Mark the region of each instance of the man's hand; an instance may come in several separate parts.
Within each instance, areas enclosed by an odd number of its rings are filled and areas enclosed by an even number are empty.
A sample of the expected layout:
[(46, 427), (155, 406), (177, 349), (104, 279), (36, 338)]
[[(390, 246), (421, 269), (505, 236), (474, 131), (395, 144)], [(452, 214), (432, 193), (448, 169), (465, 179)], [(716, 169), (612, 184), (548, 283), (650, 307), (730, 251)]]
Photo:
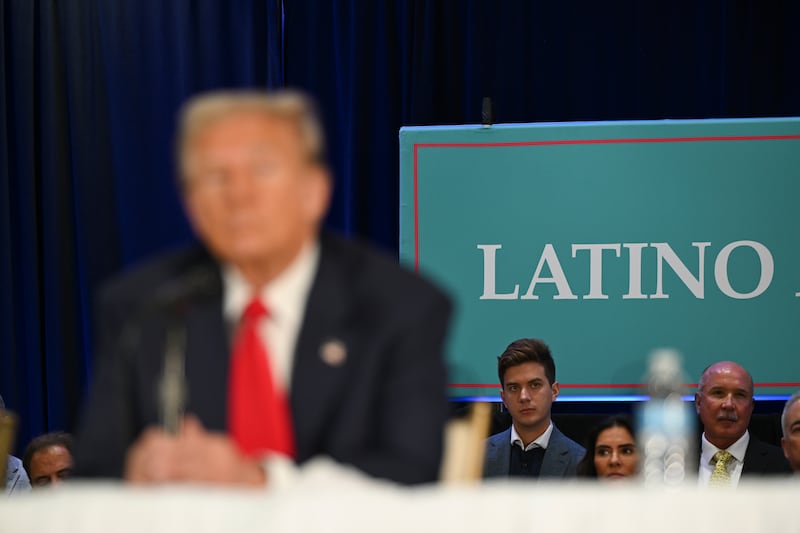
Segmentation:
[(170, 435), (157, 428), (148, 428), (128, 451), (125, 469), (125, 479), (132, 483), (151, 484), (170, 482), (192, 482), (252, 486), (264, 486), (266, 482), (266, 474), (258, 461), (244, 457), (226, 435), (207, 431), (195, 416), (188, 416), (183, 419), (181, 432), (179, 436)]
[(174, 481), (178, 480), (179, 439), (166, 433), (160, 429), (151, 427), (144, 431), (137, 441), (130, 447), (127, 453), (124, 478), (128, 481), (134, 483), (154, 483)]

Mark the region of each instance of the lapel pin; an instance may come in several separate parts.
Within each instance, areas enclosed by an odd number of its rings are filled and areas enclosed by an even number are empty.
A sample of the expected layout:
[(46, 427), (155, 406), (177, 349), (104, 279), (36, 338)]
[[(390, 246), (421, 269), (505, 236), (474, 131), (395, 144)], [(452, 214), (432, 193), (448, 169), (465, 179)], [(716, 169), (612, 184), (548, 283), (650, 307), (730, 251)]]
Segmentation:
[(341, 366), (345, 361), (347, 357), (347, 349), (344, 343), (340, 340), (336, 339), (332, 339), (323, 343), (320, 348), (320, 357), (328, 366), (336, 367)]

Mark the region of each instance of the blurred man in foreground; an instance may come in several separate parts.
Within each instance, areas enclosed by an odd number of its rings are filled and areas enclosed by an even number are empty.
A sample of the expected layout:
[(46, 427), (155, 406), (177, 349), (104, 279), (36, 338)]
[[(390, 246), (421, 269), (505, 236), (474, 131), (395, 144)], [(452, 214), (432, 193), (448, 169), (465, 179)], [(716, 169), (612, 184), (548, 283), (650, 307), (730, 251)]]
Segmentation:
[(784, 407), (781, 418), (782, 436), (781, 443), (784, 454), (795, 474), (800, 474), (800, 391), (793, 394), (787, 401)]
[(520, 339), (511, 343), (498, 359), (498, 374), (502, 388), (500, 392), (502, 400), (512, 418), (512, 426), (505, 431), (492, 436), (487, 440), (484, 464), (484, 477), (517, 476), (535, 478), (562, 478), (575, 476), (577, 465), (585, 454), (585, 449), (564, 435), (551, 421), (551, 407), (558, 395), (559, 385), (556, 379), (554, 362), (548, 346), (542, 341), (535, 339)]
[(54, 432), (41, 435), (33, 439), (27, 446), (23, 456), (23, 465), (29, 476), (33, 489), (59, 485), (71, 475), (73, 467), (72, 446), (72, 437), (66, 432)]
[(703, 427), (700, 450), (699, 483), (704, 486), (736, 486), (742, 476), (780, 474), (789, 472), (788, 466), (779, 448), (760, 441), (750, 434), (748, 428), (754, 407), (752, 376), (743, 368), (734, 362), (724, 361), (713, 364), (705, 369), (700, 379), (695, 397), (695, 406)]
[[(442, 346), (450, 310), (448, 299), (430, 284), (367, 249), (319, 230), (331, 195), (331, 181), (324, 159), (322, 130), (309, 101), (297, 92), (236, 92), (213, 93), (195, 98), (183, 109), (177, 146), (183, 198), (189, 219), (203, 246), (156, 259), (112, 282), (102, 293), (98, 314), (101, 339), (97, 374), (76, 445), (76, 467), (82, 475), (121, 476), (138, 483), (189, 481), (261, 486), (283, 476), (288, 462), (301, 464), (315, 456), (327, 456), (377, 477), (405, 483), (433, 482), (438, 476), (446, 402)], [(176, 387), (159, 388), (166, 347), (180, 355), (174, 367), (185, 371), (188, 399), (177, 437), (160, 427), (159, 410), (175, 403)]]

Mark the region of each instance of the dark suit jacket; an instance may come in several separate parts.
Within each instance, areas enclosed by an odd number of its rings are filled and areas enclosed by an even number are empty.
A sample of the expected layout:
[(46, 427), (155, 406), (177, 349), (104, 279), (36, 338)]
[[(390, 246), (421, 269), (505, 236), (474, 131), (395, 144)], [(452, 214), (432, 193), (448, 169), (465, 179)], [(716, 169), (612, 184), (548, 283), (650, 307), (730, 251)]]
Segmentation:
[(791, 470), (781, 448), (763, 442), (755, 438), (751, 433), (742, 468), (742, 477), (770, 475), (790, 474)]
[[(577, 465), (585, 454), (585, 449), (567, 437), (554, 425), (552, 434), (543, 458), (539, 478), (562, 478), (575, 476)], [(486, 442), (483, 478), (508, 476), (509, 472), (511, 448), (510, 449), (511, 426), (507, 430), (489, 437)]]
[[(290, 402), (296, 437), (297, 463), (302, 463), (315, 456), (323, 454), (376, 476), (406, 483), (427, 482), (437, 479), (442, 445), (442, 429), (447, 415), (445, 370), (441, 351), (450, 313), (450, 302), (439, 290), (391, 261), (341, 238), (326, 234), (321, 237), (320, 263), (308, 299), (304, 320), (298, 337), (291, 380)], [(208, 429), (225, 431), (229, 338), (222, 312), (222, 283), (218, 265), (204, 250), (196, 249), (160, 258), (114, 280), (101, 294), (98, 307), (99, 362), (76, 442), (76, 468), (79, 475), (117, 477), (122, 475), (125, 451), (146, 426), (158, 424), (158, 380), (162, 371), (168, 317), (178, 314), (186, 329), (186, 376), (189, 393), (186, 411), (196, 414)], [(175, 280), (191, 276), (200, 269), (211, 271), (213, 282), (204, 297), (195, 297), (166, 313), (156, 310), (151, 301)], [(346, 358), (341, 365), (331, 366), (320, 357), (321, 346), (334, 339), (346, 345)]]

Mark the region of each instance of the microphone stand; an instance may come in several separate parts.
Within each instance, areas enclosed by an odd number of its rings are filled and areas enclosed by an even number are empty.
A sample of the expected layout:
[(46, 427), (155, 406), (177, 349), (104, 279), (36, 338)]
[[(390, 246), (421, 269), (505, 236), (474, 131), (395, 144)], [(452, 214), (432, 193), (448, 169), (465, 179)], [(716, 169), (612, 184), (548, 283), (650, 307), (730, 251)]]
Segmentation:
[[(167, 321), (166, 336), (163, 359), (163, 369), (158, 385), (159, 422), (163, 430), (172, 435), (179, 435), (181, 421), (184, 415), (189, 393), (185, 370), (186, 348), (186, 337), (185, 316), (189, 302), (206, 296), (210, 293), (213, 282), (213, 273), (207, 269), (198, 269), (178, 280), (160, 288), (154, 299), (138, 310), (137, 317), (149, 312), (160, 313)], [(122, 340), (125, 352), (131, 353), (140, 333), (136, 326), (138, 321), (130, 321), (122, 332)]]
[(185, 412), (186, 402), (188, 398), (188, 388), (185, 372), (185, 355), (186, 333), (185, 328), (174, 316), (170, 321), (166, 339), (163, 371), (159, 385), (160, 422), (163, 430), (172, 435), (178, 435), (180, 430), (180, 423)]

